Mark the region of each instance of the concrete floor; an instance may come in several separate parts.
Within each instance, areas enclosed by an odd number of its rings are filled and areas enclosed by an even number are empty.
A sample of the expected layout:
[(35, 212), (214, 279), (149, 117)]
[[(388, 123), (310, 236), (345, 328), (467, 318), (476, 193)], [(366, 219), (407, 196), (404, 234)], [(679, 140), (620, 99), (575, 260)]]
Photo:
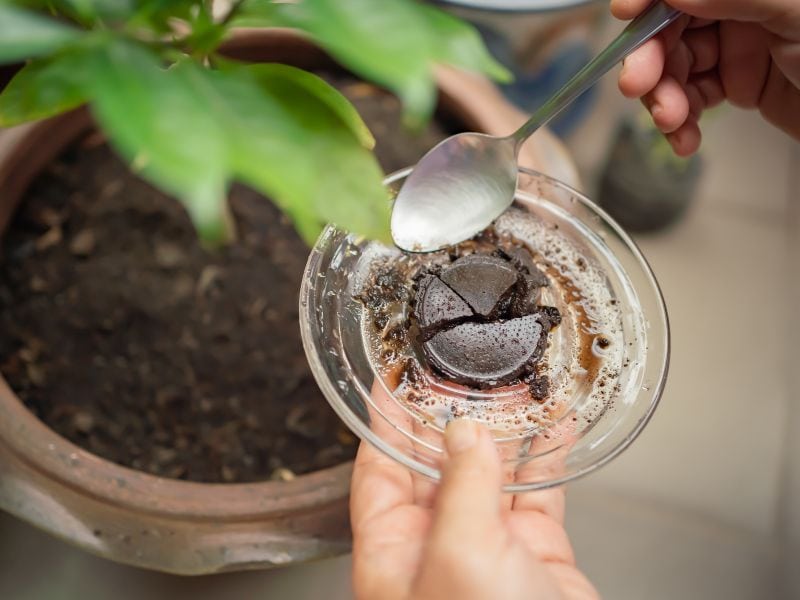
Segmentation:
[(800, 145), (766, 125), (754, 114), (727, 108), (706, 123), (704, 147), (705, 173), (689, 216), (672, 230), (637, 239), (661, 283), (669, 310), (673, 337), (671, 370), (666, 392), (652, 422), (632, 448), (607, 468), (571, 487), (568, 521), (580, 564), (608, 599), (664, 598), (747, 599), (800, 597), (800, 588), (789, 589), (782, 573), (791, 574), (799, 557), (785, 544), (789, 525), (800, 507), (787, 496), (790, 474), (797, 471), (800, 458), (791, 430), (800, 427), (796, 405), (798, 388), (789, 386), (797, 362), (790, 345), (800, 326), (789, 300), (800, 282), (798, 199), (800, 179)]

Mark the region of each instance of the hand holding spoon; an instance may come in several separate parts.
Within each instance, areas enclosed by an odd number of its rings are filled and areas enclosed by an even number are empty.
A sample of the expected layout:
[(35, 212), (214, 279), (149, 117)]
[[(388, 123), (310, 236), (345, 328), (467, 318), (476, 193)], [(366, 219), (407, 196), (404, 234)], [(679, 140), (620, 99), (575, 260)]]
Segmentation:
[(537, 110), (523, 126), (507, 137), (497, 137), (476, 133), (457, 134), (439, 143), (422, 158), (407, 179), (395, 200), (391, 218), (391, 234), (398, 248), (412, 252), (430, 252), (464, 241), (484, 229), (512, 204), (517, 184), (517, 157), (521, 144), (590, 87), (613, 66), (680, 16), (680, 12), (658, 0), (632, 22), (601, 52)]

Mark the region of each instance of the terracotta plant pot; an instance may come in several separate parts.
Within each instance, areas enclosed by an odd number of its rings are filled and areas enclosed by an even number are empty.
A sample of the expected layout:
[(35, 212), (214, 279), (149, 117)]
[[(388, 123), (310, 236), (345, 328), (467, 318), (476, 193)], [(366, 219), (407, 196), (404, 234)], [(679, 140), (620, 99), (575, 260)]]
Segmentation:
[[(111, 463), (67, 441), (34, 417), (0, 376), (0, 508), (64, 540), (111, 560), (156, 570), (184, 574), (197, 574), (285, 565), (348, 552), (349, 546), (348, 493), (352, 462), (298, 477), (294, 481), (244, 484), (204, 484), (160, 478)], [(88, 111), (80, 110), (59, 117), (0, 132), (0, 232), (4, 232), (30, 181), (65, 148), (93, 126)], [(485, 80), (447, 69), (439, 73), (443, 107), (466, 125), (490, 133), (508, 133), (523, 119)], [(330, 60), (310, 43), (286, 32), (242, 31), (227, 44), (229, 55), (252, 60), (285, 62), (311, 68)], [(525, 163), (575, 184), (575, 171), (562, 146), (546, 132), (538, 133), (523, 153)]]

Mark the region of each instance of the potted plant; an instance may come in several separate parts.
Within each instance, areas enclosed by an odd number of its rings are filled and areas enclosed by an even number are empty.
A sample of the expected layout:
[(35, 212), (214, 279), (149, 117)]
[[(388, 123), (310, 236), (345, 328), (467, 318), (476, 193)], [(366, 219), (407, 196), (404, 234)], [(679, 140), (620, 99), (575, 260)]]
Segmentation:
[[(0, 145), (0, 229), (6, 230), (0, 287), (4, 332), (0, 349), (0, 507), (86, 549), (118, 561), (179, 573), (197, 573), (290, 563), (342, 552), (348, 548), (347, 495), (353, 439), (335, 423), (307, 375), (292, 314), (297, 292), (291, 281), (306, 251), (292, 227), (308, 242), (328, 219), (372, 236), (385, 237), (387, 206), (378, 165), (368, 149), (374, 140), (361, 119), (340, 93), (299, 66), (341, 77), (342, 68), (389, 88), (405, 101), (404, 121), (418, 128), (434, 110), (436, 85), (431, 65), (439, 60), (502, 75), (469, 28), (427, 6), (399, 0), (382, 3), (380, 19), (360, 0), (315, 0), (297, 4), (238, 1), (215, 15), (207, 2), (48, 2), (55, 16), (0, 3), (0, 61), (32, 58), (0, 95), (0, 121), (5, 127), (29, 119), (49, 118), (4, 132)], [(464, 126), (496, 132), (511, 130), (522, 117), (502, 103), (485, 81), (446, 70), (437, 81)], [(528, 149), (527, 159), (572, 173), (561, 148), (545, 135)], [(306, 467), (294, 470), (267, 441), (281, 438), (314, 454), (340, 447), (318, 461), (299, 457)], [(231, 31), (234, 24), (290, 27), (312, 36), (328, 55), (288, 31)], [(106, 139), (136, 174), (134, 178), (105, 147)], [(343, 87), (356, 101), (365, 88), (352, 81)], [(398, 34), (414, 23), (415, 39)], [(234, 179), (250, 186), (227, 189)], [(272, 64), (249, 65), (244, 60), (266, 60)], [(190, 217), (204, 244), (197, 244)]]
[(598, 194), (599, 203), (628, 231), (639, 233), (648, 233), (663, 230), (679, 222), (689, 209), (702, 172), (702, 161), (699, 155), (684, 158), (676, 156), (667, 140), (654, 125), (647, 111), (641, 110), (635, 118), (624, 119), (620, 124), (601, 178)]

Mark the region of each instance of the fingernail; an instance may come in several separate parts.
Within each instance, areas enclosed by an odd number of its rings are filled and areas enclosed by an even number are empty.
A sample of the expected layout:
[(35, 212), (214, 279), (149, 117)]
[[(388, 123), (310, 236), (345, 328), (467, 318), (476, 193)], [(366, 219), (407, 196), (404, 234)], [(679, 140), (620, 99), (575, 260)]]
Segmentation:
[(663, 107), (657, 102), (655, 102), (651, 105), (650, 110), (651, 113), (654, 118), (656, 117), (663, 112)]
[(445, 443), (448, 453), (455, 454), (464, 452), (475, 446), (477, 442), (479, 432), (477, 423), (473, 421), (465, 419), (457, 419), (448, 424), (445, 431)]

